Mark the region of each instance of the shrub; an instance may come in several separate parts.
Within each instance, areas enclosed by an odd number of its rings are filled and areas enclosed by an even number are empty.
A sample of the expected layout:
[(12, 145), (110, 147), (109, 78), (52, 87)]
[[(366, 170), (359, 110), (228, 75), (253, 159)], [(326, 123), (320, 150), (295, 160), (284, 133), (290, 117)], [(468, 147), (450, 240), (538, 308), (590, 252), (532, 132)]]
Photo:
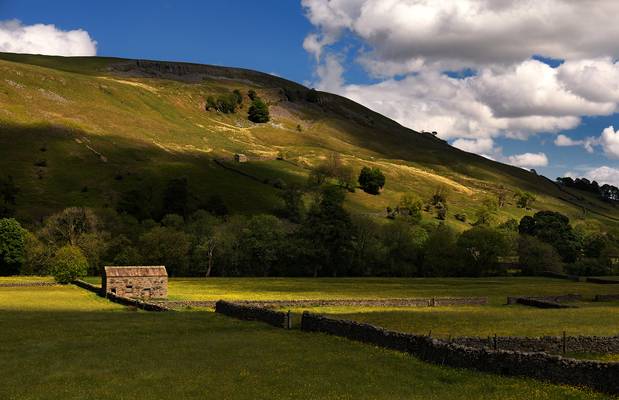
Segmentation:
[(248, 97), (253, 101), (258, 98), (257, 93), (252, 89), (251, 88), (248, 92)]
[(463, 213), (458, 213), (454, 215), (454, 217), (455, 219), (462, 222), (466, 222), (467, 220), (467, 215)]
[(81, 277), (86, 276), (88, 268), (88, 263), (86, 258), (79, 247), (70, 245), (67, 245), (60, 248), (53, 257), (51, 264), (51, 273), (56, 281), (59, 283), (66, 284)]
[(249, 120), (255, 123), (264, 123), (268, 122), (270, 118), (268, 106), (260, 99), (256, 98), (252, 103), (248, 111), (248, 116)]
[(360, 173), (358, 180), (361, 188), (367, 193), (377, 195), (379, 194), (381, 189), (384, 187), (386, 179), (383, 173), (379, 168), (375, 168), (363, 167)]

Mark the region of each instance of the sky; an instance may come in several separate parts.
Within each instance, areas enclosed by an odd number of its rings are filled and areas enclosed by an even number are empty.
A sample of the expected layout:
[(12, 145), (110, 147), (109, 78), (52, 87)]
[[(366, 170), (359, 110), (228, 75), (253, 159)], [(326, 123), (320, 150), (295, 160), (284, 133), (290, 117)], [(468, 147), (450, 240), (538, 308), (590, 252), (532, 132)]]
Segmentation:
[(275, 74), (310, 86), (349, 97), (415, 130), (437, 131), (439, 136), (458, 148), (528, 169), (533, 168), (552, 179), (561, 176), (583, 177), (619, 186), (619, 36), (619, 26), (614, 19), (619, 13), (617, 0), (333, 0), (189, 1), (152, 0), (118, 1), (62, 1), (0, 0), (0, 51), (60, 55), (92, 55), (182, 61), (243, 67)]

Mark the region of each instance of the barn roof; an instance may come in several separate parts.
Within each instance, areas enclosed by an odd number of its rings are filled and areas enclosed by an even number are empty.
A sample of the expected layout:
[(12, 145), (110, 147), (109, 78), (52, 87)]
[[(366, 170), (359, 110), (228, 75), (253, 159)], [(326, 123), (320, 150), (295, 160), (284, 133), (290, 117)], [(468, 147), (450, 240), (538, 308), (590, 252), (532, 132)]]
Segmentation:
[(104, 266), (104, 272), (105, 276), (110, 277), (137, 277), (160, 276), (167, 276), (167, 272), (165, 266)]

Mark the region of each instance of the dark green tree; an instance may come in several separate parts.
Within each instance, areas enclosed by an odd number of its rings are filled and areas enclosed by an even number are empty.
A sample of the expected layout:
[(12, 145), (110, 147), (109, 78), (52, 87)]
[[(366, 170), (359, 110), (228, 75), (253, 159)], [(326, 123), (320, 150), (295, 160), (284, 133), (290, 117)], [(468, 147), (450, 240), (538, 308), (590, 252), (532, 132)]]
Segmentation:
[(253, 101), (258, 98), (258, 96), (254, 89), (250, 89), (248, 92), (248, 97)]
[(469, 276), (480, 276), (494, 274), (501, 272), (497, 270), (498, 262), (498, 257), (506, 255), (509, 250), (509, 244), (504, 234), (500, 230), (491, 228), (486, 226), (477, 226), (465, 232), (459, 237), (457, 244), (463, 257), (464, 265), (464, 275)]
[(303, 192), (300, 186), (294, 185), (288, 185), (280, 194), (280, 196), (284, 202), (284, 207), (283, 211), (286, 218), (295, 223), (300, 223), (304, 215)]
[(554, 247), (547, 243), (541, 241), (533, 236), (525, 235), (520, 235), (518, 242), (518, 249), (519, 261), (522, 267), (522, 273), (526, 275), (538, 275), (543, 272), (547, 271), (556, 272), (563, 272), (563, 264), (561, 258)]
[(320, 198), (310, 209), (307, 216), (302, 225), (299, 233), (307, 248), (308, 256), (313, 267), (313, 276), (326, 275), (336, 276), (346, 272), (350, 268), (353, 251), (353, 238), (354, 230), (350, 217), (342, 206), (345, 196), (344, 190), (336, 186), (327, 186), (322, 189)]
[(576, 261), (580, 256), (582, 249), (581, 239), (574, 233), (568, 217), (558, 212), (548, 211), (541, 211), (536, 213), (533, 217), (528, 216), (523, 217), (519, 225), (519, 233), (537, 237), (540, 240), (553, 246), (561, 256), (564, 262), (570, 263)]
[(248, 117), (250, 121), (257, 123), (264, 123), (268, 122), (270, 118), (268, 106), (260, 98), (256, 98), (252, 103), (248, 111)]
[(358, 180), (361, 188), (367, 193), (375, 195), (378, 195), (385, 184), (385, 176), (379, 168), (375, 168), (363, 167), (360, 173)]
[(18, 221), (12, 218), (0, 219), (0, 275), (14, 275), (19, 273), (21, 265), (25, 260), (25, 235), (26, 231), (22, 228)]
[(445, 277), (446, 276), (457, 276), (462, 274), (462, 262), (457, 245), (457, 236), (454, 230), (442, 223), (431, 231), (423, 246), (423, 258), (422, 275), (427, 276)]

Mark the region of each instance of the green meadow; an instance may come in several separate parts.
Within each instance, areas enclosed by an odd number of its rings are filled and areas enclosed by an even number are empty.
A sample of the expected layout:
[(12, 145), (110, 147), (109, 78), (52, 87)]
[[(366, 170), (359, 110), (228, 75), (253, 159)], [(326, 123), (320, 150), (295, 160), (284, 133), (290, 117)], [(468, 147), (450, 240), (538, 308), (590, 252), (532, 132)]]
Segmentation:
[(324, 335), (282, 330), (263, 324), (236, 320), (208, 312), (186, 312), (152, 313), (130, 311), (73, 286), (29, 288), (0, 288), (0, 399), (162, 399), (166, 398), (195, 399), (213, 398), (221, 399), (515, 399), (603, 399), (608, 397), (588, 391), (525, 379), (508, 378), (426, 364), (406, 355)]

